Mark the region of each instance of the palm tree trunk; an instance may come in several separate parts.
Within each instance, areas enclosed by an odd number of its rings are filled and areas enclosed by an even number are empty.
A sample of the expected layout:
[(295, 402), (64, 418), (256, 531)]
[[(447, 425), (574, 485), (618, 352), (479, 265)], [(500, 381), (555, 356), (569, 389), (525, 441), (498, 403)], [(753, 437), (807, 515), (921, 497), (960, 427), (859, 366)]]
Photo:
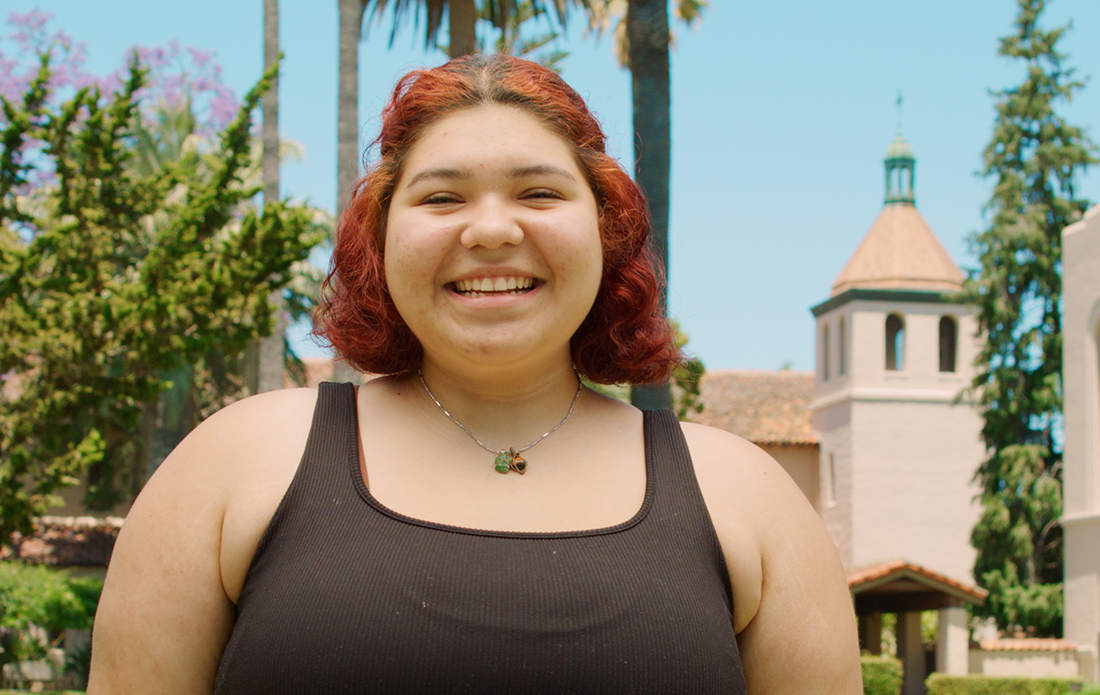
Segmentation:
[[(651, 245), (664, 273), (668, 278), (668, 240), (670, 153), (670, 88), (668, 0), (629, 0), (626, 18), (629, 58), (632, 82), (633, 118), (635, 134), (635, 178), (648, 198), (652, 221)], [(632, 387), (631, 400), (636, 407), (648, 409), (671, 407), (669, 383)], [(660, 302), (662, 312), (667, 312), (667, 296), (663, 291)]]
[[(359, 175), (358, 94), (358, 47), (361, 36), (362, 20), (365, 7), (363, 0), (338, 0), (339, 24), (338, 88), (337, 161), (337, 210), (338, 218), (342, 214), (353, 186)], [(334, 366), (334, 381), (360, 381), (357, 373), (350, 365), (338, 360)]]
[(477, 53), (476, 31), (475, 30), (477, 13), (474, 0), (448, 0), (448, 25), (450, 37), (449, 54), (451, 58)]
[[(265, 205), (278, 202), (280, 198), (278, 103), (279, 78), (276, 74), (269, 90), (263, 97), (262, 161), (263, 197)], [(285, 333), (286, 329), (281, 291), (276, 290), (268, 299), (274, 309), (273, 332), (260, 340), (258, 374), (257, 393), (284, 388)], [(278, 0), (264, 0), (264, 60), (265, 70), (277, 61), (280, 53), (279, 34), (279, 13)]]

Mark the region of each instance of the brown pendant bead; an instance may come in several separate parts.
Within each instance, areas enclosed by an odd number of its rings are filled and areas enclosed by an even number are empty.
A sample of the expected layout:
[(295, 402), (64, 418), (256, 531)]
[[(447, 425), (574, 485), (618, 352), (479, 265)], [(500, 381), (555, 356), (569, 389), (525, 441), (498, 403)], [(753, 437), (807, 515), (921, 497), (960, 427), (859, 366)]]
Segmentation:
[(509, 465), (509, 469), (523, 475), (525, 472), (527, 467), (527, 463), (525, 459), (513, 450), (510, 451), (512, 457)]

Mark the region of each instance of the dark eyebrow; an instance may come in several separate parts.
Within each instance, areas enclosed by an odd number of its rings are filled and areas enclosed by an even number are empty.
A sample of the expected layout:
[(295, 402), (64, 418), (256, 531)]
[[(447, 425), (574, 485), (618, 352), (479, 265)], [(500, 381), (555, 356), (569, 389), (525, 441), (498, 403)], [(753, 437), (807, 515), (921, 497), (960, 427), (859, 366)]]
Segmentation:
[(473, 177), (472, 172), (446, 168), (436, 168), (421, 171), (414, 175), (404, 187), (410, 187), (420, 181), (431, 178), (439, 178), (449, 180), (466, 180)]
[(547, 174), (560, 176), (576, 182), (576, 178), (567, 170), (553, 165), (533, 165), (512, 170), (509, 174), (509, 178), (516, 179), (534, 175), (543, 175)]

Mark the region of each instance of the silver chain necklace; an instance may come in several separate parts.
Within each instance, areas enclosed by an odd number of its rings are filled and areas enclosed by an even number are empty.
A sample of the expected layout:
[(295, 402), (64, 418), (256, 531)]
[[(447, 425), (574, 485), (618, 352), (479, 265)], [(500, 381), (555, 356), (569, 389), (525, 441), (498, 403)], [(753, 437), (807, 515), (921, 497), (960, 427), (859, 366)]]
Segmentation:
[(490, 448), (480, 440), (464, 425), (451, 415), (434, 395), (424, 380), (421, 368), (418, 367), (418, 376), (426, 392), (444, 415), (469, 435), (480, 447), (496, 455), (494, 466), (496, 471), (503, 474), (513, 470), (522, 475), (526, 472), (527, 463), (525, 459), (519, 455), (535, 446), (566, 423), (570, 417), (581, 392), (583, 385), (578, 375), (578, 386), (568, 411), (564, 418), (551, 429), (526, 446), (517, 450), (513, 448), (497, 450)]

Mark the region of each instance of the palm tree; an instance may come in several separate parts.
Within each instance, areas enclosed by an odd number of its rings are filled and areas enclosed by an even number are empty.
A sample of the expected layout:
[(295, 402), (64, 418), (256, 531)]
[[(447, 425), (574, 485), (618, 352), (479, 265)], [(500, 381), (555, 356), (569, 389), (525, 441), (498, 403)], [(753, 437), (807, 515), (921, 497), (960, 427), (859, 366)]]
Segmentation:
[[(352, 187), (359, 175), (358, 104), (358, 49), (365, 7), (363, 0), (338, 0), (338, 112), (337, 135), (337, 219), (342, 214)], [(355, 382), (359, 380), (357, 373), (351, 366), (338, 360), (334, 366), (334, 380), (338, 382)]]
[[(652, 247), (667, 277), (670, 158), (670, 108), (669, 29), (667, 0), (629, 0), (625, 20), (632, 85), (635, 163), (635, 178), (648, 197), (652, 223)], [(659, 384), (632, 387), (631, 400), (637, 408), (671, 408), (671, 395), (667, 381)], [(667, 296), (662, 292), (661, 311), (667, 313)]]
[[(285, 340), (286, 322), (284, 317), (282, 293), (277, 291), (268, 299), (274, 309), (273, 333), (259, 340), (257, 374), (254, 392), (263, 392), (281, 389), (284, 385)], [(279, 81), (277, 73), (268, 92), (263, 96), (262, 161), (263, 197), (265, 204), (280, 200), (280, 191), (278, 111), (278, 97)], [(271, 67), (280, 57), (279, 33), (279, 13), (278, 0), (264, 0), (264, 60), (265, 70)]]
[[(669, 54), (673, 39), (669, 24), (668, 0), (604, 0), (592, 9), (590, 27), (601, 33), (606, 30), (612, 19), (625, 13), (625, 21), (619, 21), (613, 31), (619, 62), (631, 70), (635, 157), (635, 178), (649, 200), (652, 223), (651, 245), (667, 279), (668, 275), (668, 242), (670, 151), (670, 83)], [(639, 408), (672, 408), (670, 385), (666, 383), (636, 386), (631, 389), (631, 402)], [(698, 19), (707, 0), (676, 0), (674, 13), (688, 25)], [(660, 310), (667, 314), (667, 297), (662, 293)]]
[[(621, 67), (628, 68), (630, 64), (629, 47), (625, 18), (630, 0), (593, 0), (589, 8), (589, 32), (595, 32), (598, 37), (607, 32), (612, 33), (616, 58)], [(709, 0), (668, 0), (672, 17), (691, 28), (701, 18), (702, 14), (709, 6)], [(669, 44), (671, 49), (676, 48), (676, 31), (669, 27)]]

